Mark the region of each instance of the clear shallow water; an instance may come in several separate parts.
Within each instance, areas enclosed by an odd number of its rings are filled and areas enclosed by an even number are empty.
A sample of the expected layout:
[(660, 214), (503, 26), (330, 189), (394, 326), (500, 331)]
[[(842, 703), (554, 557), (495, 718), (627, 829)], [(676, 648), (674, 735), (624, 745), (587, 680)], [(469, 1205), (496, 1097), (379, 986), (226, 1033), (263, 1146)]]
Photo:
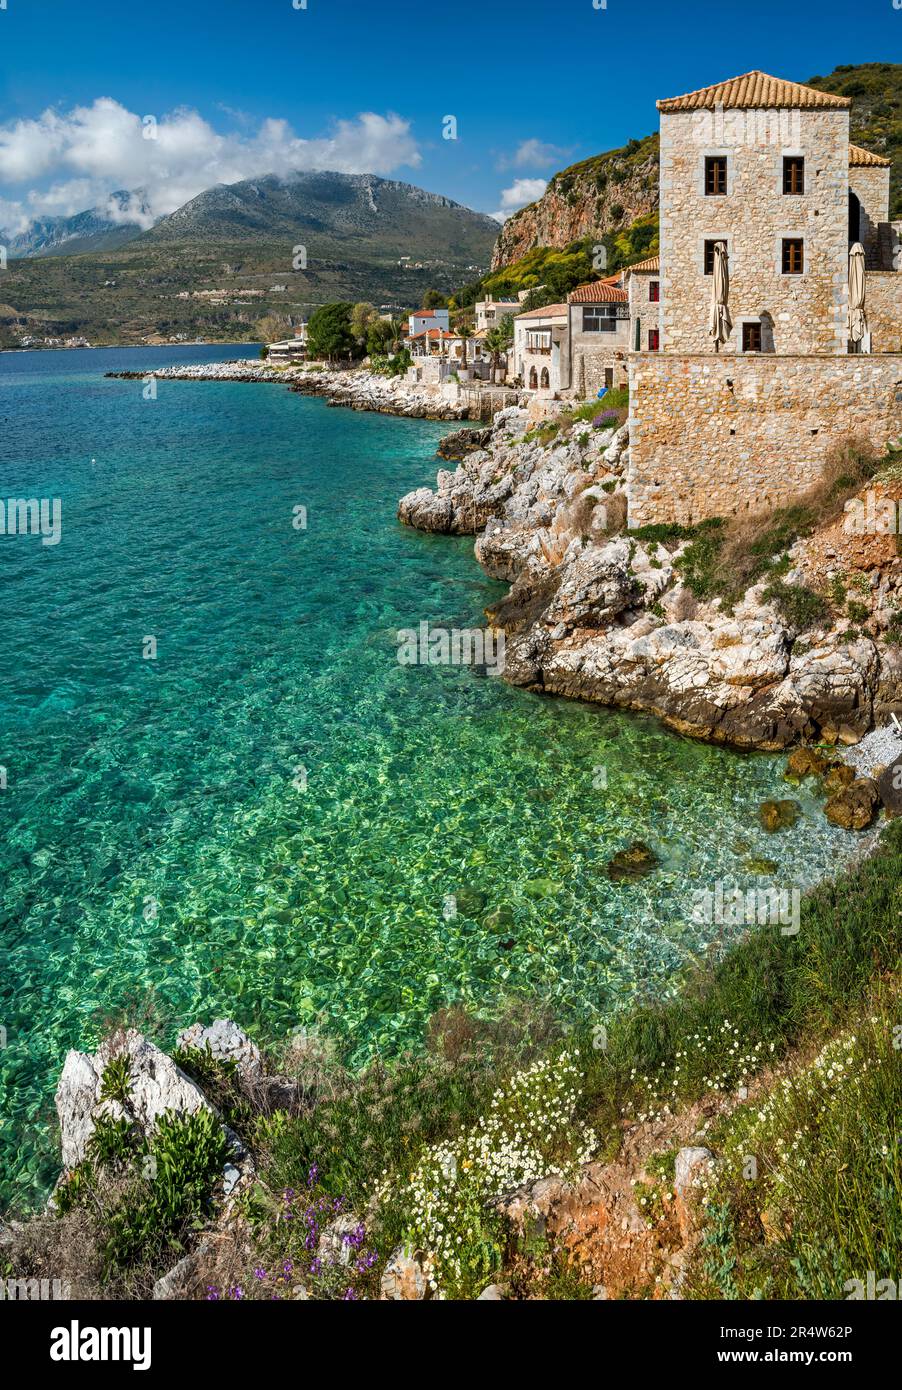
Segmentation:
[[(720, 880), (763, 884), (743, 867), (752, 853), (779, 861), (778, 885), (808, 885), (852, 850), (802, 792), (804, 818), (790, 835), (766, 836), (755, 820), (763, 797), (787, 795), (780, 758), (741, 756), (676, 737), (650, 720), (533, 696), (466, 669), (397, 665), (399, 627), (479, 625), (483, 608), (504, 589), (481, 576), (469, 541), (425, 536), (398, 526), (394, 508), (401, 493), (435, 479), (434, 446), (448, 426), (331, 409), (275, 386), (159, 382), (157, 401), (144, 401), (141, 382), (104, 380), (104, 371), (230, 357), (242, 349), (196, 348), (0, 355), (0, 496), (61, 496), (62, 543), (45, 547), (34, 537), (0, 536), (3, 664), (0, 734), (3, 893), (0, 902), (0, 1018), (8, 1043), (0, 1053), (0, 1201), (32, 1197), (56, 1175), (51, 1096), (66, 1048), (92, 1044), (116, 1009), (144, 1001), (164, 1043), (185, 1023), (226, 1013), (265, 1038), (314, 1024), (344, 1040), (354, 1060), (418, 1044), (430, 1013), (452, 999), (489, 1009), (507, 992), (538, 993), (583, 1018), (672, 987), (677, 972), (721, 930), (691, 923), (692, 890)], [(637, 838), (661, 855), (660, 870), (638, 883), (616, 887), (603, 871), (612, 854)], [(444, 898), (465, 887), (485, 896), (481, 909), (446, 920)], [(493, 932), (482, 919), (494, 907), (509, 907), (514, 924)], [(308, 507), (308, 530), (292, 529), (294, 506)], [(157, 660), (142, 659), (145, 637), (157, 637)]]

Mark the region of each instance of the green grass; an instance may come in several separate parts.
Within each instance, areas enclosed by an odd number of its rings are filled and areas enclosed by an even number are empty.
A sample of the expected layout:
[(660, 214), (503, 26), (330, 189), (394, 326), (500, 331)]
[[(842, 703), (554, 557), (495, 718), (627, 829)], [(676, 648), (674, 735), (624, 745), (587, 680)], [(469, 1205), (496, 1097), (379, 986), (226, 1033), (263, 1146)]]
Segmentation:
[(898, 984), (879, 983), (854, 1025), (823, 1046), (809, 1063), (784, 1075), (765, 1097), (743, 1106), (715, 1130), (713, 1141), (719, 1160), (707, 1195), (712, 1217), (704, 1236), (703, 1259), (690, 1282), (692, 1297), (837, 1299), (846, 1296), (848, 1280), (898, 1279), (902, 1234), (902, 1156), (898, 1141), (898, 1118), (902, 1110), (902, 1072), (893, 1039), (900, 1001)]

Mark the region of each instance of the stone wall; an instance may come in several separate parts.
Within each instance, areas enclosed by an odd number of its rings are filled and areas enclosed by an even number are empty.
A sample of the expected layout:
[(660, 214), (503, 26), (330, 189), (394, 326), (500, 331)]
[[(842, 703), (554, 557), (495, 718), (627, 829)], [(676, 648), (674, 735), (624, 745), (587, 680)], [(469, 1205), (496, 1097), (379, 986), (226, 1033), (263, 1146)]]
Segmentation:
[[(630, 317), (630, 349), (644, 351), (649, 350), (649, 330), (660, 330), (661, 301), (660, 296), (660, 271), (652, 272), (634, 272), (630, 274), (628, 285)], [(653, 281), (659, 284), (659, 298), (657, 302), (650, 300), (650, 287)], [(639, 323), (639, 341), (637, 344), (637, 319)]]
[(849, 188), (861, 201), (858, 237), (865, 250), (867, 267), (877, 268), (881, 267), (881, 253), (879, 241), (879, 226), (889, 219), (889, 181), (890, 169), (886, 167), (860, 166), (849, 168)]
[[(775, 353), (846, 353), (845, 319), (848, 239), (848, 111), (728, 112), (744, 118), (742, 122), (712, 122), (706, 112), (661, 113), (660, 219), (662, 352), (704, 352), (710, 347), (707, 332), (712, 279), (704, 274), (704, 242), (721, 239), (727, 241), (731, 275), (730, 306), (734, 321), (764, 316), (772, 326)], [(729, 191), (723, 196), (706, 196), (704, 189), (705, 157), (726, 155)], [(782, 194), (783, 156), (802, 155), (805, 160), (805, 192), (798, 196)], [(781, 244), (784, 236), (804, 239), (804, 274), (791, 276), (781, 274)], [(784, 129), (776, 119), (757, 132), (750, 116), (792, 116)], [(736, 332), (722, 351), (732, 356), (741, 350), (741, 336)]]
[(869, 270), (866, 274), (865, 305), (871, 339), (871, 353), (902, 353), (902, 273), (895, 271), (874, 272)]
[(827, 454), (837, 442), (852, 435), (869, 438), (876, 449), (902, 434), (902, 355), (821, 357), (760, 355), (730, 358), (708, 354), (633, 354), (630, 366), (630, 458), (628, 478), (629, 520), (632, 527), (661, 522), (693, 524), (705, 518), (766, 511), (789, 502), (819, 477)]

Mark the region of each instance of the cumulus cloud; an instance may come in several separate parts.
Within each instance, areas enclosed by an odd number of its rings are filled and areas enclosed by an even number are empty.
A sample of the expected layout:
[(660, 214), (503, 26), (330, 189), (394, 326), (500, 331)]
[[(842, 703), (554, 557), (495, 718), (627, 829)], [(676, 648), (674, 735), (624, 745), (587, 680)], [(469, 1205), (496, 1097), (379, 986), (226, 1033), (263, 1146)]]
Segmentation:
[(520, 143), (513, 155), (499, 161), (498, 168), (541, 168), (558, 164), (572, 153), (572, 148), (561, 147), (535, 138), (529, 138)]
[(311, 138), (298, 136), (286, 120), (269, 117), (255, 129), (220, 133), (195, 111), (183, 107), (158, 117), (134, 114), (113, 98), (102, 97), (64, 113), (49, 108), (36, 119), (0, 123), (0, 182), (12, 196), (0, 199), (0, 225), (19, 231), (35, 216), (69, 215), (93, 206), (105, 207), (111, 192), (141, 188), (146, 224), (172, 211), (211, 186), (271, 173), (286, 174), (296, 170), (333, 170), (349, 173), (391, 174), (401, 166), (417, 167), (422, 159), (408, 122), (395, 114), (360, 113), (352, 119), (338, 120), (327, 134)]
[(540, 198), (545, 192), (547, 185), (546, 180), (539, 178), (522, 178), (514, 181), (511, 186), (502, 190), (501, 195), (501, 207), (490, 214), (500, 222), (504, 221), (520, 208)]

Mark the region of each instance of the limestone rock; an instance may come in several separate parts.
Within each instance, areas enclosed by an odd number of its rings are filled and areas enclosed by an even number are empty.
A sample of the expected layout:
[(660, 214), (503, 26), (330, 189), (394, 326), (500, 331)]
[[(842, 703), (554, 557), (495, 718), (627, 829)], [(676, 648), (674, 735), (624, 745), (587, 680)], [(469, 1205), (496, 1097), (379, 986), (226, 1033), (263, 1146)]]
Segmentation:
[(607, 877), (613, 882), (632, 881), (649, 874), (658, 866), (659, 861), (657, 855), (643, 842), (635, 841), (628, 847), (617, 852), (606, 866)]
[(398, 1247), (391, 1256), (381, 1277), (380, 1286), (382, 1299), (398, 1301), (421, 1301), (430, 1298), (431, 1291), (423, 1265), (412, 1256), (405, 1253), (402, 1247)]
[(887, 766), (880, 775), (877, 783), (880, 799), (884, 807), (890, 815), (895, 816), (902, 815), (902, 762), (896, 762)]
[(759, 818), (764, 829), (770, 833), (774, 833), (785, 828), (791, 828), (798, 820), (801, 810), (798, 802), (790, 799), (765, 800), (759, 808)]
[(200, 1051), (208, 1051), (215, 1060), (235, 1063), (237, 1070), (248, 1079), (258, 1080), (263, 1074), (263, 1065), (259, 1048), (236, 1023), (228, 1019), (218, 1019), (208, 1026), (196, 1023), (185, 1029), (178, 1036), (178, 1046), (182, 1049), (196, 1049)]
[(866, 828), (872, 823), (878, 812), (880, 798), (877, 784), (871, 778), (860, 778), (835, 793), (826, 803), (825, 813), (830, 822), (845, 829), (858, 831)]
[(60, 1124), (63, 1166), (69, 1170), (84, 1159), (97, 1116), (104, 1115), (114, 1119), (122, 1118), (125, 1113), (120, 1101), (100, 1099), (103, 1076), (109, 1062), (124, 1053), (129, 1059), (129, 1106), (144, 1133), (151, 1133), (159, 1117), (166, 1111), (185, 1114), (212, 1108), (198, 1086), (186, 1076), (166, 1054), (134, 1029), (103, 1041), (94, 1055), (71, 1051), (67, 1054), (56, 1092), (56, 1106)]
[(714, 1163), (714, 1154), (704, 1146), (690, 1146), (679, 1149), (675, 1161), (674, 1191), (683, 1198), (689, 1189), (697, 1185)]

